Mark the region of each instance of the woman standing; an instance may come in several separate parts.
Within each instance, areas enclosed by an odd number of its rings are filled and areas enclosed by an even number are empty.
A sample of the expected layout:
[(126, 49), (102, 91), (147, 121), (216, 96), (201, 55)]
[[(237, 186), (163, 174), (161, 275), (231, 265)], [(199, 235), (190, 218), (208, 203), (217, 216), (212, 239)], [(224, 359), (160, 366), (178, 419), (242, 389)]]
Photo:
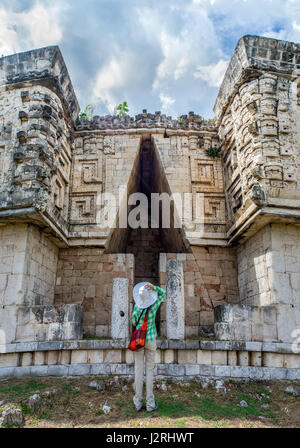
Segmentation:
[(144, 358), (145, 356), (146, 374), (146, 410), (150, 412), (157, 409), (158, 405), (154, 398), (153, 389), (153, 381), (155, 361), (156, 345), (157, 332), (155, 322), (156, 313), (166, 294), (164, 289), (146, 282), (140, 282), (133, 289), (133, 295), (135, 303), (132, 316), (132, 325), (138, 329), (142, 325), (146, 312), (146, 310), (149, 306), (146, 338), (144, 347), (134, 352), (135, 362), (135, 395), (133, 399), (134, 404), (137, 411), (141, 410), (143, 406), (143, 387), (144, 365)]

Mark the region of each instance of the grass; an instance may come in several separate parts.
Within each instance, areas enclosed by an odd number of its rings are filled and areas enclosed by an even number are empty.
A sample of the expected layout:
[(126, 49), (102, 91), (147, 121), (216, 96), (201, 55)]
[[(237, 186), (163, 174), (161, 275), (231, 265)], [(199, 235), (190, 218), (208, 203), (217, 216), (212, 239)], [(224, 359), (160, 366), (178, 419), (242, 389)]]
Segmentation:
[[(219, 396), (215, 398), (211, 396), (205, 396), (199, 399), (196, 395), (192, 394), (188, 401), (183, 401), (179, 399), (169, 398), (158, 398), (157, 401), (159, 406), (155, 414), (160, 418), (165, 419), (170, 417), (180, 422), (177, 417), (187, 417), (191, 416), (198, 417), (207, 422), (218, 419), (228, 419), (237, 418), (244, 420), (250, 417), (263, 417), (271, 419), (276, 419), (274, 413), (267, 409), (261, 407), (262, 404), (269, 404), (270, 400), (267, 396), (259, 398), (246, 392), (244, 393), (236, 393), (234, 401), (232, 398), (227, 400)], [(122, 412), (125, 418), (133, 414), (132, 408), (132, 404), (126, 400), (120, 400), (115, 403), (123, 408)], [(195, 383), (190, 385), (181, 387), (185, 394), (195, 392)], [(257, 386), (255, 391), (257, 395), (263, 393), (266, 395), (271, 393), (262, 386)], [(239, 404), (242, 400), (247, 401), (248, 407), (243, 407)], [(142, 418), (147, 416), (147, 412), (145, 411), (141, 413)], [(209, 395), (216, 394), (215, 391), (211, 390)], [(246, 390), (250, 387), (248, 385), (244, 385)], [(255, 385), (251, 385), (251, 389), (254, 389)]]
[(39, 382), (33, 379), (31, 379), (27, 381), (26, 380), (25, 384), (21, 383), (22, 384), (13, 384), (2, 387), (0, 385), (0, 400), (4, 398), (7, 399), (17, 397), (25, 397), (30, 395), (36, 392), (37, 391), (41, 391), (45, 389), (45, 384), (41, 382)]
[(80, 390), (74, 388), (76, 387), (72, 381), (68, 383), (64, 383), (62, 386), (62, 393), (65, 394), (77, 395), (80, 394)]
[[(158, 409), (151, 413), (144, 411), (136, 413), (132, 402), (133, 394), (132, 384), (119, 377), (119, 388), (113, 387), (113, 376), (105, 377), (106, 389), (100, 392), (89, 388), (89, 382), (97, 378), (93, 377), (71, 378), (43, 378), (38, 381), (33, 379), (10, 379), (0, 381), (0, 399), (8, 400), (6, 404), (1, 406), (3, 410), (6, 406), (16, 406), (22, 409), (25, 419), (25, 427), (176, 427), (180, 428), (199, 427), (211, 427), (215, 428), (232, 427), (274, 427), (279, 426), (300, 427), (300, 408), (299, 399), (285, 393), (288, 382), (244, 382), (230, 381), (226, 383), (227, 391), (225, 395), (217, 392), (213, 386), (203, 390), (200, 383), (191, 380), (188, 384), (176, 384), (171, 380), (165, 381), (169, 390), (165, 391), (155, 388), (155, 398), (158, 403)], [(28, 397), (34, 393), (46, 391), (52, 392), (48, 398), (42, 394), (42, 407), (35, 410), (28, 409)], [(102, 408), (105, 403), (111, 407), (110, 414), (105, 414)], [(247, 401), (248, 406), (243, 408), (240, 404), (241, 400)], [(127, 390), (122, 390), (123, 384), (127, 384)], [(267, 409), (261, 406), (268, 403)]]

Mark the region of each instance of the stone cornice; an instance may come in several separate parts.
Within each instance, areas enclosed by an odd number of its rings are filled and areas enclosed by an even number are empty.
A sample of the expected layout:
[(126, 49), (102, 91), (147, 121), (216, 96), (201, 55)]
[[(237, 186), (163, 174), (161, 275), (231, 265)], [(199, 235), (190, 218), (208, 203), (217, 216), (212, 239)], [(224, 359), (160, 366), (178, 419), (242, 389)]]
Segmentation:
[(49, 46), (46, 47), (2, 57), (0, 60), (0, 86), (3, 85), (15, 87), (25, 87), (34, 83), (48, 87), (56, 92), (61, 99), (67, 115), (70, 119), (75, 120), (78, 114), (80, 109), (64, 59), (58, 46)]
[(300, 69), (300, 44), (270, 38), (247, 35), (240, 38), (238, 42), (226, 72), (217, 97), (215, 102), (214, 109), (218, 122), (220, 121), (237, 90), (244, 82), (257, 77), (262, 73), (266, 71), (281, 75), (293, 76), (294, 70)]
[[(280, 353), (294, 353), (292, 344), (288, 343), (272, 342), (234, 341), (201, 340), (195, 339), (176, 340), (168, 339), (157, 339), (157, 348), (164, 350), (170, 349), (189, 350), (226, 350), (249, 351), (258, 351)], [(129, 343), (129, 339), (107, 339), (60, 341), (30, 342), (24, 342), (0, 345), (0, 353), (32, 352), (36, 351), (63, 350), (93, 350), (102, 349), (106, 350), (117, 349), (126, 349)]]

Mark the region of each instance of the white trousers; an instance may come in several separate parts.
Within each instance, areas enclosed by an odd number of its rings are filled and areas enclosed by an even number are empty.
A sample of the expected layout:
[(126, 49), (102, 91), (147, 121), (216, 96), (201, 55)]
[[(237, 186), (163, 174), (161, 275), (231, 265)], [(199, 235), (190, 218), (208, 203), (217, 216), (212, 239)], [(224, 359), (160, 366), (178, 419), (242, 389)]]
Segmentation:
[(152, 411), (155, 407), (155, 401), (153, 391), (153, 383), (155, 362), (156, 344), (156, 340), (152, 341), (146, 342), (145, 347), (138, 350), (134, 352), (135, 364), (135, 380), (134, 384), (135, 390), (135, 395), (133, 399), (134, 404), (137, 410), (141, 409), (143, 402), (143, 391), (144, 369), (145, 364), (146, 378), (146, 407), (147, 411)]

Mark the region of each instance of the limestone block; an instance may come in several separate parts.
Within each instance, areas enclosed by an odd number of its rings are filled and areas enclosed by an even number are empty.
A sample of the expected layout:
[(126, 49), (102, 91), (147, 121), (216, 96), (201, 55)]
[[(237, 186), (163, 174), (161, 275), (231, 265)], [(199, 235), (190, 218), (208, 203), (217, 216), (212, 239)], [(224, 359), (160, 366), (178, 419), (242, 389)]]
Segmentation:
[(47, 364), (50, 365), (57, 365), (58, 363), (58, 356), (59, 352), (55, 350), (50, 350), (52, 351), (48, 351), (47, 356)]
[(247, 351), (238, 351), (238, 365), (243, 366), (248, 366), (250, 363), (250, 359), (249, 352)]
[(130, 364), (134, 363), (134, 353), (130, 350), (127, 349), (125, 352), (125, 359), (126, 363)]
[(227, 351), (225, 350), (213, 350), (211, 353), (212, 360), (212, 364), (215, 365), (227, 365)]
[(215, 366), (215, 375), (216, 377), (220, 377), (224, 378), (225, 377), (229, 377), (231, 372), (231, 368), (230, 366), (226, 366), (222, 365), (224, 366)]
[(279, 367), (283, 367), (284, 360), (284, 356), (283, 354), (273, 353), (264, 353), (263, 358), (263, 366), (266, 367), (276, 368)]
[(228, 323), (222, 322), (215, 322), (214, 326), (214, 330), (215, 334), (217, 340), (233, 340), (234, 338), (234, 331), (233, 333), (234, 328)]
[(252, 337), (251, 332), (251, 325), (249, 320), (248, 322), (238, 324), (240, 323), (236, 322), (234, 325), (234, 338), (237, 340), (244, 340), (248, 341), (251, 340)]
[(30, 366), (34, 363), (32, 363), (33, 355), (31, 352), (26, 352), (22, 354), (21, 359), (21, 365), (24, 366)]
[(197, 351), (195, 350), (190, 350), (184, 349), (186, 350), (178, 350), (178, 363), (181, 364), (196, 364), (197, 362)]
[(99, 337), (108, 337), (110, 335), (109, 332), (110, 326), (106, 325), (96, 325), (96, 336)]
[(300, 378), (300, 369), (287, 369), (286, 374), (286, 379), (289, 380), (299, 380)]
[(18, 364), (18, 353), (11, 353), (7, 354), (0, 354), (0, 366), (1, 368), (6, 367), (16, 367)]
[(63, 304), (64, 320), (66, 322), (76, 322), (80, 323), (82, 320), (83, 309), (81, 305), (77, 304), (65, 304), (64, 306)]
[(166, 313), (166, 317), (167, 339), (184, 339), (185, 322), (184, 317), (184, 282), (182, 261), (172, 259), (167, 261), (167, 284)]
[(155, 353), (155, 363), (161, 363), (162, 354), (160, 349), (157, 349)]
[(189, 376), (192, 376), (199, 375), (200, 371), (200, 366), (197, 364), (187, 364), (185, 367), (185, 374)]
[(238, 363), (237, 356), (237, 352), (235, 350), (231, 350), (229, 351), (228, 352), (228, 365), (231, 366), (236, 366)]
[(276, 323), (273, 324), (275, 325), (270, 325), (264, 324), (263, 329), (263, 340), (266, 341), (272, 341), (277, 340), (277, 332)]
[(62, 350), (61, 355), (61, 363), (62, 365), (66, 365), (70, 364), (71, 356), (71, 350)]
[[(185, 327), (185, 337), (188, 338), (193, 337), (197, 337), (199, 334), (199, 323), (198, 325), (186, 326)], [(198, 319), (199, 321), (199, 316)]]
[(285, 354), (283, 358), (283, 367), (288, 368), (296, 369), (300, 369), (300, 354)]
[(19, 342), (22, 341), (33, 341), (35, 340), (36, 332), (39, 328), (39, 327), (40, 326), (29, 323), (30, 324), (19, 326), (17, 328), (16, 336), (15, 340)]
[(185, 373), (185, 366), (177, 364), (169, 364), (167, 365), (168, 371), (167, 369), (167, 374), (171, 376), (177, 376), (184, 375)]
[(58, 322), (53, 322), (55, 323), (50, 323), (48, 326), (48, 335), (47, 339), (50, 341), (60, 340), (64, 339), (63, 325), (62, 324)]
[(114, 278), (113, 282), (112, 305), (111, 330), (111, 338), (127, 338), (129, 335), (129, 296), (128, 294), (129, 282), (127, 278)]
[(34, 365), (36, 366), (40, 365), (44, 365), (45, 363), (45, 352), (43, 351), (36, 351), (38, 352), (34, 352)]
[(252, 308), (242, 305), (231, 305), (223, 304), (215, 307), (214, 312), (215, 321), (218, 322), (223, 322), (231, 324), (234, 320), (242, 321), (247, 320), (249, 315), (249, 310)]
[(7, 306), (4, 308), (0, 308), (0, 344), (6, 344), (15, 341), (16, 336), (17, 318), (17, 312), (16, 307), (12, 306)]
[(88, 350), (87, 358), (87, 362), (90, 363), (102, 363), (103, 361), (103, 350)]
[(197, 363), (201, 365), (211, 365), (212, 363), (212, 351), (208, 350), (197, 350)]
[(296, 321), (295, 308), (288, 305), (277, 305), (277, 336), (279, 341), (286, 342), (293, 342), (292, 333), (295, 328), (297, 328)]
[[(89, 364), (73, 364), (69, 366), (68, 367), (68, 375), (73, 376), (71, 375), (78, 376), (76, 375), (80, 376), (89, 375), (91, 370), (91, 365)], [(66, 366), (55, 366), (58, 367), (62, 367), (66, 368)]]
[(166, 349), (168, 350), (164, 350), (164, 363), (168, 363), (167, 364), (175, 362), (174, 361), (174, 350), (170, 349)]
[(24, 278), (23, 274), (12, 274), (12, 273), (6, 275), (6, 286), (4, 291), (4, 295), (3, 299), (6, 306), (11, 305), (18, 305), (18, 304), (22, 305), (24, 302), (24, 292), (22, 288), (24, 280)]
[(88, 355), (88, 351), (86, 350), (72, 350), (71, 357), (71, 364), (80, 364), (87, 363)]
[(299, 353), (292, 353), (294, 354), (289, 354), (283, 355), (283, 367), (290, 369), (300, 369), (300, 357)]
[(83, 335), (83, 332), (82, 321), (78, 322), (64, 322), (63, 327), (62, 334), (63, 332), (64, 339), (69, 340), (75, 340), (82, 339)]
[(290, 288), (289, 273), (276, 273), (269, 267), (269, 278), (272, 285), (272, 291), (274, 296), (273, 301), (275, 303), (287, 303), (285, 304), (293, 303), (293, 298), (292, 289)]
[(274, 307), (267, 306), (262, 308), (263, 314), (263, 321), (265, 324), (269, 324), (271, 325), (276, 323), (276, 308)]
[(104, 353), (104, 357), (103, 362), (106, 363), (120, 363), (122, 359), (121, 352), (121, 350), (117, 350), (115, 349), (113, 350), (105, 350)]
[(250, 357), (250, 365), (253, 366), (258, 367), (262, 366), (262, 353), (260, 352), (251, 352)]

